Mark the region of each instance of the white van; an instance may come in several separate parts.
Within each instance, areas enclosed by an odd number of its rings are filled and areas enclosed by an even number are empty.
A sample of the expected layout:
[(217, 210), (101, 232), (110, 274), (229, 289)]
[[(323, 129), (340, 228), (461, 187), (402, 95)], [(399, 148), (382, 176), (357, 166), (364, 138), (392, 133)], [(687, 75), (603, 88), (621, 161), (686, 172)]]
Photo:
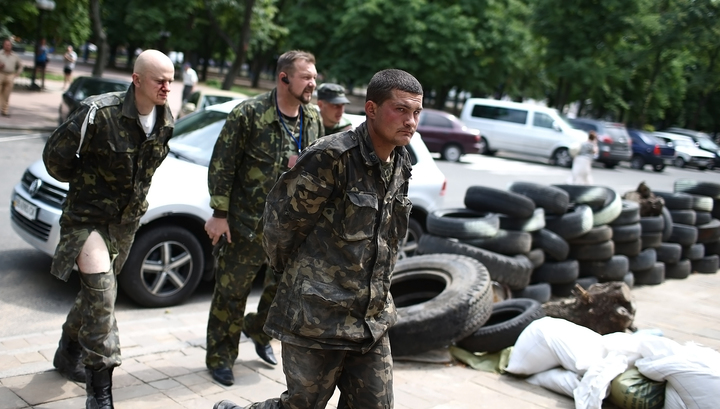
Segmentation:
[(499, 150), (531, 156), (537, 156), (549, 159), (551, 164), (568, 167), (572, 164), (572, 158), (579, 148), (580, 144), (587, 139), (587, 134), (570, 126), (567, 122), (563, 120), (555, 109), (531, 104), (480, 98), (469, 98), (465, 103), (459, 119), (466, 125), (471, 128), (479, 129), (482, 135), (483, 153), (491, 154)]

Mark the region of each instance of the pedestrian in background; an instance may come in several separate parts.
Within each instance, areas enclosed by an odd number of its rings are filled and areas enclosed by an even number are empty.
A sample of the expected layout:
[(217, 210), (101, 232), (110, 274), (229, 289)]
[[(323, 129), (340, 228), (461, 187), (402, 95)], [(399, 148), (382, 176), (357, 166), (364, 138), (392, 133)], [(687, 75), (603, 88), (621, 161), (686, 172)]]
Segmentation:
[(45, 39), (41, 39), (40, 43), (36, 51), (35, 62), (35, 72), (36, 78), (39, 70), (41, 79), (41, 89), (45, 89), (44, 83), (45, 79), (46, 67), (48, 62), (48, 58), (49, 49), (47, 45)]
[(23, 65), (20, 58), (12, 49), (12, 43), (10, 39), (5, 39), (3, 42), (3, 49), (0, 53), (0, 110), (3, 116), (10, 116), (9, 109), (9, 98), (14, 86), (14, 81), (15, 77), (21, 74), (23, 70)]
[(43, 159), (49, 174), (61, 181), (70, 183), (60, 222), (60, 239), (53, 258), (51, 274), (67, 282), (75, 264), (79, 272), (81, 288), (62, 328), (62, 335), (52, 363), (69, 380), (86, 383), (87, 397), (86, 408), (113, 409), (112, 388), (112, 370), (121, 364), (119, 337), (114, 311), (117, 289), (116, 275), (120, 272), (130, 250), (140, 220), (148, 206), (146, 198), (154, 172), (169, 152), (167, 143), (172, 135), (174, 122), (167, 100), (174, 74), (173, 62), (164, 54), (156, 50), (147, 50), (136, 59), (132, 76), (132, 83), (126, 92), (115, 92), (90, 97), (49, 137), (43, 152)]
[(588, 135), (588, 140), (582, 143), (578, 153), (573, 160), (573, 162), (571, 171), (570, 184), (583, 185), (593, 185), (593, 180), (591, 172), (592, 168), (592, 163), (598, 153), (597, 139), (597, 135), (595, 131), (591, 130)]
[(351, 102), (346, 98), (344, 90), (342, 86), (338, 84), (328, 83), (322, 83), (317, 89), (318, 106), (325, 130), (325, 135), (328, 135), (348, 130), (352, 127), (351, 121), (344, 117), (345, 106)]
[(63, 90), (70, 84), (72, 72), (75, 66), (77, 59), (77, 55), (74, 50), (72, 46), (68, 46), (65, 54), (64, 55), (64, 77)]
[(280, 175), (292, 168), (301, 151), (323, 135), (323, 128), (317, 109), (309, 104), (316, 85), (317, 74), (314, 55), (301, 51), (288, 51), (279, 57), (277, 65), (276, 87), (271, 91), (239, 103), (230, 113), (213, 150), (208, 173), (208, 182), (213, 216), (206, 222), (205, 229), (214, 245), (224, 236), (227, 242), (219, 253), (214, 290), (208, 319), (206, 364), (213, 378), (222, 385), (234, 384), (233, 366), (237, 357), (241, 331), (253, 341), (257, 353), (267, 364), (278, 364), (269, 341), (273, 339), (263, 331), (268, 309), (275, 295), (276, 284), (271, 270), (265, 273), (265, 286), (256, 313), (243, 316), (252, 283), (267, 259), (262, 246), (263, 230), (262, 220), (266, 197)]
[(183, 82), (184, 86), (182, 96), (182, 104), (186, 103), (190, 96), (192, 92), (194, 87), (198, 81), (198, 77), (196, 71), (192, 68), (191, 64), (187, 62), (183, 64)]
[[(412, 75), (400, 70), (391, 69), (375, 73), (368, 86), (365, 107), (367, 120), (356, 129), (324, 137), (303, 153), (295, 167), (281, 176), (267, 198), (264, 217), (264, 244), (271, 268), (279, 277), (278, 289), (267, 319), (264, 331), (282, 341), (282, 356), (287, 389), (280, 397), (249, 405), (253, 409), (324, 409), (337, 386), (341, 392), (337, 408), (392, 408), (394, 403), (393, 388), (393, 366), (387, 330), (397, 321), (396, 309), (390, 294), (390, 284), (400, 245), (407, 231), (411, 204), (407, 197), (412, 161), (406, 148), (416, 129), (422, 107), (422, 86)], [(233, 402), (222, 401), (215, 404), (216, 409), (239, 408)]]

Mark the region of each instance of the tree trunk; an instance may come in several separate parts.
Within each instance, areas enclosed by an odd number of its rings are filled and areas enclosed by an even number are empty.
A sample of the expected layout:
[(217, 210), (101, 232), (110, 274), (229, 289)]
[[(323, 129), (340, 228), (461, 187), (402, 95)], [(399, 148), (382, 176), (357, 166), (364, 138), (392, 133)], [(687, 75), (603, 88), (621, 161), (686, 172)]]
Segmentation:
[(255, 0), (245, 0), (245, 7), (242, 27), (238, 43), (236, 47), (233, 47), (236, 55), (235, 60), (232, 65), (224, 80), (221, 88), (224, 90), (230, 90), (241, 68), (245, 61), (249, 40), (251, 22)]
[(101, 11), (100, 0), (90, 0), (90, 17), (95, 45), (97, 46), (96, 60), (92, 72), (92, 77), (102, 77), (104, 68), (107, 62), (108, 56), (108, 46), (106, 33), (104, 31), (101, 18)]

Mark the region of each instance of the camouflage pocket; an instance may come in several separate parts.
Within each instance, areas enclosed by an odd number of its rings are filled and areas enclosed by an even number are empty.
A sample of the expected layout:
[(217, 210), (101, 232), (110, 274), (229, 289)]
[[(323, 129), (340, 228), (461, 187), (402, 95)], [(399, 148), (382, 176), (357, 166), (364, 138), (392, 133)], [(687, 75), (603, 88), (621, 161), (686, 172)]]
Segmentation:
[(342, 222), (342, 230), (341, 234), (342, 238), (348, 241), (357, 241), (372, 238), (374, 234), (378, 209), (378, 199), (376, 193), (356, 192), (348, 192), (345, 204), (345, 213)]

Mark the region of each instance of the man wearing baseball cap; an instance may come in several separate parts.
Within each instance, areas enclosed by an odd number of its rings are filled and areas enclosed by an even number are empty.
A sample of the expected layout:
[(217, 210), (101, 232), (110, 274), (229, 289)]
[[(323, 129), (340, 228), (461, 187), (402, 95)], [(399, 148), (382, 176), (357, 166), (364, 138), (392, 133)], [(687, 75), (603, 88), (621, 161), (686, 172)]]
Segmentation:
[(332, 83), (323, 83), (317, 87), (318, 104), (326, 135), (337, 133), (351, 129), (351, 121), (343, 116), (345, 105), (351, 103), (345, 96), (344, 88), (340, 85)]

